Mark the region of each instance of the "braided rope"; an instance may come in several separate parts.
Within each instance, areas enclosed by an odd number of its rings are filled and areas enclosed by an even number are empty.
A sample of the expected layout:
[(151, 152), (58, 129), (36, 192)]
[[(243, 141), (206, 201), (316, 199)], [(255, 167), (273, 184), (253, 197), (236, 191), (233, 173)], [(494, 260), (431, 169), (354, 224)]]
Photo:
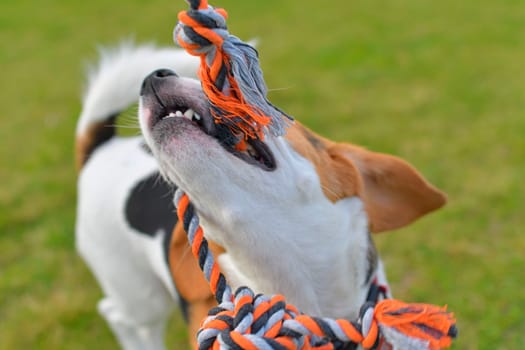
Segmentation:
[(398, 349), (439, 349), (449, 347), (457, 332), (453, 314), (440, 307), (424, 304), (406, 304), (396, 300), (383, 300), (378, 303), (365, 303), (361, 309), (359, 317), (356, 321), (313, 317), (301, 313), (293, 305), (287, 304), (283, 296), (279, 295), (271, 296), (256, 294), (248, 287), (241, 287), (233, 294), (211, 253), (197, 215), (188, 197), (182, 190), (178, 189), (174, 201), (177, 207), (177, 213), (187, 233), (192, 252), (197, 259), (204, 274), (219, 305), (211, 310), (203, 322), (197, 338), (200, 349), (299, 350), (313, 349), (317, 350), (346, 349), (350, 346), (362, 345), (366, 350), (379, 345), (382, 340)]
[[(383, 300), (378, 303), (365, 303), (361, 309), (358, 320), (352, 321), (313, 317), (301, 313), (293, 306), (286, 303), (282, 295), (268, 296), (255, 293), (247, 287), (241, 287), (233, 294), (212, 255), (195, 211), (187, 195), (180, 188), (174, 197), (178, 215), (187, 233), (192, 252), (197, 259), (219, 305), (210, 311), (197, 336), (199, 349), (298, 350), (354, 349), (358, 344), (367, 349), (377, 347), (383, 341), (397, 349), (439, 349), (449, 346), (457, 331), (453, 314), (437, 306), (422, 304), (406, 304), (396, 300)], [(267, 131), (277, 136), (283, 135), (287, 115), (269, 102), (266, 97), (267, 91), (258, 62), (257, 51), (228, 33), (226, 25), (227, 11), (209, 6), (206, 0), (188, 0), (191, 10), (178, 13), (179, 22), (174, 31), (174, 39), (191, 54), (201, 57), (199, 75), (205, 93), (210, 102), (211, 111), (216, 123), (226, 125), (237, 139), (237, 148), (245, 148), (245, 140), (252, 138), (262, 139)]]
[(239, 148), (243, 149), (245, 140), (249, 138), (256, 138), (263, 139), (266, 131), (270, 131), (275, 136), (283, 135), (287, 120), (292, 118), (272, 104), (267, 98), (267, 89), (259, 64), (257, 51), (253, 48), (228, 32), (226, 24), (227, 14), (225, 10), (209, 6), (206, 0), (189, 0), (190, 10), (180, 12), (178, 16), (179, 21), (174, 31), (174, 40), (191, 54), (201, 58), (201, 64), (198, 74), (202, 84), (203, 90), (210, 101), (211, 111), (216, 123), (225, 124), (236, 138)]

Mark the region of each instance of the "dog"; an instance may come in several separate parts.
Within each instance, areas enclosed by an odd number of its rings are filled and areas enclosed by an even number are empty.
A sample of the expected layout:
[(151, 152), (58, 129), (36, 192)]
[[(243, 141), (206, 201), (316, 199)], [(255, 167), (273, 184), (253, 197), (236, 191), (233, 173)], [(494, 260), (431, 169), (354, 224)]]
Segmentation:
[[(76, 239), (77, 249), (101, 285), (105, 296), (97, 307), (124, 349), (164, 349), (163, 337), (166, 320), (178, 301), (189, 323), (190, 338), (195, 348), (195, 334), (202, 319), (215, 303), (208, 286), (190, 252), (185, 234), (176, 217), (171, 197), (177, 185), (189, 194), (200, 217), (206, 236), (231, 286), (246, 285), (258, 292), (284, 294), (289, 301), (307, 313), (331, 317), (354, 318), (364, 300), (372, 281), (387, 287), (387, 279), (370, 234), (402, 227), (445, 204), (446, 196), (428, 182), (410, 165), (399, 158), (372, 152), (350, 144), (336, 143), (317, 135), (297, 122), (290, 126), (285, 137), (269, 137), (263, 142), (251, 144), (243, 153), (222, 146), (198, 81), (181, 77), (195, 72), (198, 61), (187, 56), (175, 56), (172, 51), (127, 47), (113, 54), (105, 55), (99, 67), (91, 75), (77, 129), (77, 163), (79, 170)], [(139, 119), (144, 137), (122, 138), (115, 135), (115, 122), (118, 112), (125, 110), (139, 98)]]

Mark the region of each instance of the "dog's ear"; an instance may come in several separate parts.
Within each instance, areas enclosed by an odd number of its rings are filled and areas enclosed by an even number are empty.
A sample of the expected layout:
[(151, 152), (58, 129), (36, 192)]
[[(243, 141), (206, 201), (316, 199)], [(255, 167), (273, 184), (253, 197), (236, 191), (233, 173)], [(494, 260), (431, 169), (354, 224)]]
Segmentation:
[(357, 173), (360, 179), (352, 182), (356, 184), (350, 191), (355, 192), (363, 199), (369, 219), (372, 233), (395, 229), (407, 225), (421, 216), (443, 206), (447, 199), (445, 194), (432, 185), (413, 167), (402, 159), (389, 155), (372, 152), (362, 148), (348, 144), (335, 144), (330, 147), (329, 152), (333, 161), (338, 164), (337, 169), (349, 168), (338, 176), (346, 176)]

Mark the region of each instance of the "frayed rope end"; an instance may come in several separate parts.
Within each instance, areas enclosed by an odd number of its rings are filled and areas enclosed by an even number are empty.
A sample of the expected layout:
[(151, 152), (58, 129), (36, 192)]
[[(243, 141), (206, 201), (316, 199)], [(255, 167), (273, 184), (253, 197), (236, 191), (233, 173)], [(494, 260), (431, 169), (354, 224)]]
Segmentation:
[(409, 350), (414, 349), (427, 349), (432, 350), (437, 349), (448, 348), (451, 344), (453, 339), (457, 337), (457, 331), (456, 322), (453, 313), (447, 311), (446, 307), (442, 307), (426, 304), (407, 304), (397, 300), (391, 299), (386, 299), (379, 302), (374, 309), (374, 318), (377, 322), (385, 341), (396, 348)]
[(178, 17), (179, 21), (174, 31), (174, 41), (184, 48), (191, 54), (201, 58), (201, 63), (198, 74), (204, 91), (211, 105), (211, 112), (216, 122), (225, 124), (237, 138), (241, 142), (250, 138), (256, 138), (263, 139), (265, 134), (269, 132), (273, 135), (280, 136), (284, 134), (287, 124), (292, 118), (274, 105), (267, 98), (267, 89), (259, 63), (257, 51), (253, 47), (234, 36), (229, 34), (226, 24), (227, 13), (225, 10), (211, 7), (204, 1), (190, 0), (190, 10), (180, 12)]

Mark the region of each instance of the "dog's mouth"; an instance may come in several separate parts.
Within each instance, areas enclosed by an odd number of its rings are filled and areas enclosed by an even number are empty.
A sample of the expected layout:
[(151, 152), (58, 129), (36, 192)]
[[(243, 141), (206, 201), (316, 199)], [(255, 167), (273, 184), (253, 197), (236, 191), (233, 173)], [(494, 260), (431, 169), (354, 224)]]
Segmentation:
[(262, 141), (258, 139), (247, 139), (245, 150), (238, 150), (235, 146), (235, 139), (228, 129), (212, 120), (208, 123), (206, 122), (208, 118), (207, 112), (203, 116), (187, 105), (176, 105), (163, 110), (159, 121), (169, 121), (171, 119), (182, 118), (192, 123), (208, 135), (218, 140), (225, 150), (246, 162), (257, 166), (268, 171), (274, 170), (276, 166), (273, 155), (269, 147)]
[(211, 113), (209, 104), (200, 86), (193, 81), (188, 79), (180, 78), (172, 72), (161, 70), (153, 73), (145, 79), (141, 93), (144, 106), (151, 111), (150, 128), (154, 133), (156, 129), (163, 129), (163, 137), (170, 137), (165, 134), (176, 129), (182, 123), (196, 127), (207, 135), (217, 140), (226, 151), (248, 163), (267, 171), (276, 170), (276, 163), (272, 152), (266, 143), (258, 139), (248, 139), (244, 150), (237, 149), (236, 145), (238, 140), (232, 133), (228, 127), (221, 123), (217, 123)]

